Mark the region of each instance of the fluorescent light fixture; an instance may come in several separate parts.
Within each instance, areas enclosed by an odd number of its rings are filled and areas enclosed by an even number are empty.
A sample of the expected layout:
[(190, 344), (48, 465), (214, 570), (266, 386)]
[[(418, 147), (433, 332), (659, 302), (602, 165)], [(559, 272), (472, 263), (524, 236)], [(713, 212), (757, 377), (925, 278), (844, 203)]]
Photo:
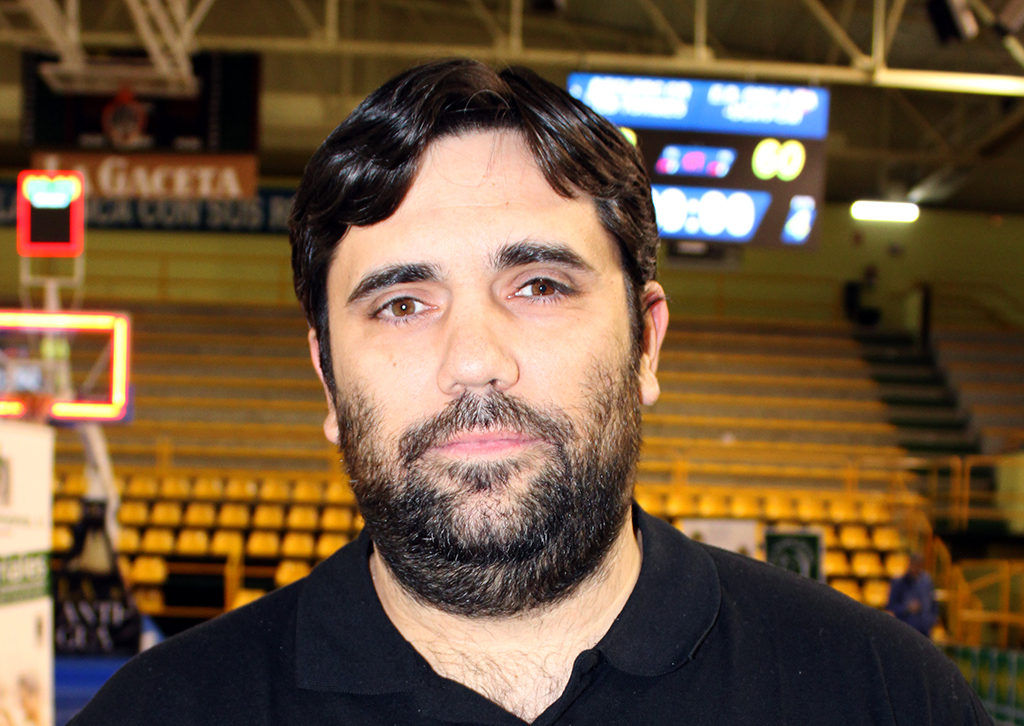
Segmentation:
[(919, 208), (916, 204), (905, 202), (871, 201), (861, 200), (853, 203), (850, 210), (851, 218), (862, 221), (873, 221), (907, 223), (916, 221), (919, 216)]
[[(26, 311), (20, 310), (0, 310), (0, 330), (11, 330), (29, 332), (69, 332), (106, 334), (111, 336), (110, 393), (107, 401), (58, 400), (51, 402), (48, 413), (52, 419), (71, 421), (84, 420), (116, 421), (124, 418), (127, 413), (129, 378), (130, 338), (130, 323), (127, 315), (115, 313)], [(26, 414), (26, 408), (18, 399), (0, 399), (0, 417), (18, 418)]]
[(902, 69), (881, 68), (873, 72), (873, 82), (875, 86), (929, 91), (1010, 96), (1024, 96), (1024, 77), (1020, 76)]

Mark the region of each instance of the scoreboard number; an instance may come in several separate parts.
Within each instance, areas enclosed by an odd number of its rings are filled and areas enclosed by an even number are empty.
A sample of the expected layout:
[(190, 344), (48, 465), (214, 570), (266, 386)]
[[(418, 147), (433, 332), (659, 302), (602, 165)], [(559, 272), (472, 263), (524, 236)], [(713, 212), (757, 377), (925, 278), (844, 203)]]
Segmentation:
[(804, 145), (795, 139), (781, 143), (775, 138), (766, 138), (759, 142), (755, 148), (752, 159), (752, 170), (757, 177), (763, 180), (769, 180), (776, 177), (782, 181), (791, 181), (797, 178), (803, 170), (806, 160), (806, 151)]

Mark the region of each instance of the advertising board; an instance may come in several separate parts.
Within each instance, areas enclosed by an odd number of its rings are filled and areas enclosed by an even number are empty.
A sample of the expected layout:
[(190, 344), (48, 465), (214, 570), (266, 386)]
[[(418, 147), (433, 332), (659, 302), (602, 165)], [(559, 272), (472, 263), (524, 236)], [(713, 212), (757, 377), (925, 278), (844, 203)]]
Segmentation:
[(43, 425), (0, 420), (0, 633), (4, 657), (0, 658), (0, 723), (50, 726), (53, 722), (53, 606), (49, 591), (48, 555), (51, 544), (51, 484), (53, 473), (54, 429)]

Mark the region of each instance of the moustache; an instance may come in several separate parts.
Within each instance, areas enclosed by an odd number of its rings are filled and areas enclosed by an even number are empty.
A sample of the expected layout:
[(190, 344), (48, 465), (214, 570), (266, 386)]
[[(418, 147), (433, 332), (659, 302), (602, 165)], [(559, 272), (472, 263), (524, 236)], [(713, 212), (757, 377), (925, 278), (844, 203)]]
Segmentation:
[(565, 416), (557, 416), (541, 411), (517, 398), (497, 391), (483, 397), (466, 391), (448, 404), (439, 412), (426, 420), (411, 426), (401, 436), (399, 442), (399, 455), (405, 466), (409, 466), (422, 457), (432, 448), (446, 443), (461, 433), (476, 431), (503, 430), (542, 440), (561, 450), (572, 439), (575, 432), (572, 422)]

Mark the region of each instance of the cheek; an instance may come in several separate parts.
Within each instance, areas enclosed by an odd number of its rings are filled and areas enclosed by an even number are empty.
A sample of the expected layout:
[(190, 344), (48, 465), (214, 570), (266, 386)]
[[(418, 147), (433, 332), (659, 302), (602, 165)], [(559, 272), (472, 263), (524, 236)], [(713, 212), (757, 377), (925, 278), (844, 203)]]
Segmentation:
[(437, 396), (436, 369), (422, 346), (402, 350), (386, 349), (380, 345), (362, 345), (350, 343), (338, 347), (349, 351), (348, 356), (338, 350), (334, 360), (335, 378), (340, 392), (356, 393), (373, 406), (381, 434), (388, 436), (401, 431), (411, 422), (430, 413), (428, 405), (433, 403), (435, 410), (442, 404), (433, 399)]

